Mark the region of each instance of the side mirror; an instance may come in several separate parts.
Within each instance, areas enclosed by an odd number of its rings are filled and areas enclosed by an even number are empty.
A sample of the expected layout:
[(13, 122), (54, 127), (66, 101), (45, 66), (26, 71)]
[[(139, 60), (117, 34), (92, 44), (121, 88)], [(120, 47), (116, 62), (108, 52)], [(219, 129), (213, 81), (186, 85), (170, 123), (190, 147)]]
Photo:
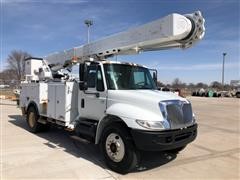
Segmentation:
[(85, 64), (83, 63), (82, 62), (79, 66), (79, 78), (80, 82), (84, 81), (85, 77), (84, 79), (85, 71)]
[(153, 79), (156, 85), (157, 85), (157, 75), (156, 71), (154, 72), (153, 73)]
[(79, 85), (79, 89), (82, 90), (86, 90), (88, 89), (87, 80), (86, 82), (87, 78), (87, 65), (85, 63), (81, 63), (79, 66), (79, 81), (80, 79)]
[(151, 72), (153, 80), (154, 81), (156, 86), (157, 86), (157, 69), (149, 69), (150, 73)]

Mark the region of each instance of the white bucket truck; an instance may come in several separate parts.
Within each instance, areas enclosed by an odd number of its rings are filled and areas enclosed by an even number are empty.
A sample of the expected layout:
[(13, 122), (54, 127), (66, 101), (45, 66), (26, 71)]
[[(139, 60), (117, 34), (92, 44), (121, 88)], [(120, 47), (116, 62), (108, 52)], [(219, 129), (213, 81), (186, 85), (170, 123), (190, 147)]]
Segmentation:
[[(100, 145), (105, 160), (108, 167), (117, 172), (124, 173), (128, 172), (137, 165), (139, 156), (137, 155), (139, 150), (150, 151), (162, 151), (169, 150), (178, 152), (195, 139), (197, 134), (197, 127), (191, 105), (189, 101), (172, 93), (158, 91), (156, 87), (156, 71), (152, 75), (147, 67), (132, 63), (108, 61), (107, 58), (116, 55), (132, 54), (147, 51), (151, 51), (174, 48), (187, 48), (203, 38), (205, 30), (203, 17), (199, 11), (192, 14), (181, 15), (177, 14), (172, 14), (160, 19), (141, 26), (106, 38), (89, 44), (52, 54), (44, 58), (37, 58), (31, 57), (26, 60), (26, 79), (21, 83), (20, 106), (29, 126), (30, 131), (35, 133), (49, 128), (49, 124), (56, 124), (74, 132), (79, 139)], [(75, 78), (62, 70), (75, 69), (79, 65), (79, 78)]]

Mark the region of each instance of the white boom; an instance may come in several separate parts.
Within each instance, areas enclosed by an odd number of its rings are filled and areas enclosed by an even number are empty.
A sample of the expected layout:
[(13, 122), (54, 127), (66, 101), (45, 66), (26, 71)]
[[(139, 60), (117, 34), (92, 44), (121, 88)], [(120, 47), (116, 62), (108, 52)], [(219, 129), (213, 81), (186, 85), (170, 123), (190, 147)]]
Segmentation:
[(131, 54), (138, 53), (142, 51), (152, 51), (173, 48), (186, 48), (190, 47), (195, 43), (203, 38), (205, 31), (204, 23), (205, 21), (199, 10), (191, 14), (182, 15), (178, 14), (171, 14), (158, 20), (148, 23), (139, 27), (128, 30), (88, 44), (48, 55), (45, 59), (46, 59), (49, 65), (52, 65), (52, 70), (56, 70), (60, 69), (69, 65), (74, 61), (80, 62), (88, 59), (91, 57), (100, 60), (106, 58), (110, 56), (120, 54), (118, 55)]

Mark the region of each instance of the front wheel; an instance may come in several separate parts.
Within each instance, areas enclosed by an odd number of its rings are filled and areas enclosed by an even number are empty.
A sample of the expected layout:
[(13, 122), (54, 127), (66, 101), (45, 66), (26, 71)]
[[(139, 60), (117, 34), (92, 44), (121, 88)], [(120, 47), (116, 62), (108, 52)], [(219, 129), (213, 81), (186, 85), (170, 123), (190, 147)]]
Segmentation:
[(137, 152), (135, 148), (128, 130), (122, 124), (118, 123), (114, 123), (106, 127), (103, 131), (101, 142), (100, 146), (104, 156), (105, 161), (109, 168), (116, 172), (124, 174), (127, 173), (137, 165), (138, 161)]

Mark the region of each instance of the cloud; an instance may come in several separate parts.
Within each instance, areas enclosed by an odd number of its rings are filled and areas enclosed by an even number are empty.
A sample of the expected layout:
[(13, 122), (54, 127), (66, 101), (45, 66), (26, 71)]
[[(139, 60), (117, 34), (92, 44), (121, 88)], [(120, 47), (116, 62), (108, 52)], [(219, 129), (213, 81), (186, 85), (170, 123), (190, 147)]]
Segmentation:
[(24, 24), (23, 27), (31, 30), (41, 30), (46, 29), (46, 26), (42, 24)]
[[(207, 70), (220, 70), (222, 68), (222, 64), (220, 63), (216, 63), (214, 64), (201, 64), (191, 65), (175, 66), (170, 65), (168, 66), (164, 65), (166, 66), (159, 66), (158, 70), (179, 70), (190, 71)], [(237, 63), (227, 63), (225, 64), (225, 68), (229, 69), (233, 69), (240, 68), (240, 64), (236, 62)]]
[(202, 41), (201, 44), (201, 45), (206, 46), (208, 46), (214, 48), (227, 48), (225, 47), (231, 48), (235, 48), (239, 49), (240, 45), (238, 41), (237, 36), (236, 39), (232, 40), (227, 39), (221, 40), (207, 39)]
[(46, 1), (38, 0), (2, 0), (1, 2), (5, 4), (13, 4), (28, 3), (35, 3), (50, 4), (74, 4), (85, 3), (89, 1), (81, 0), (50, 0)]
[(220, 55), (224, 52), (227, 52), (229, 56), (232, 56), (232, 58), (239, 59), (239, 55), (240, 51), (239, 52), (240, 46), (240, 44), (238, 38), (231, 40), (227, 39), (223, 40), (207, 39), (200, 42), (198, 46), (203, 50), (200, 50), (206, 54), (208, 53), (216, 55)]

